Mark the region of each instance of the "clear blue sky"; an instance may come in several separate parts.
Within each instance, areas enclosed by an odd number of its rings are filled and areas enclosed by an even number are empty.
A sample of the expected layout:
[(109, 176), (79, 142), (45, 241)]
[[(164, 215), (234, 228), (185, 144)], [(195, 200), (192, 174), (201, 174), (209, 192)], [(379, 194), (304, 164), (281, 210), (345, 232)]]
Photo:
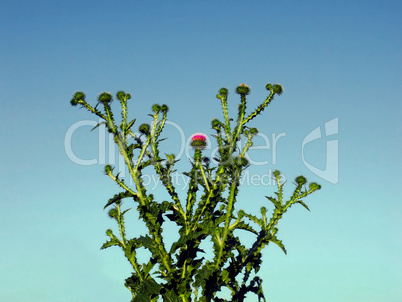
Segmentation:
[[(401, 19), (402, 3), (398, 1), (254, 1), (217, 0), (213, 1), (17, 1), (0, 1), (0, 100), (1, 136), (0, 227), (2, 231), (0, 249), (0, 300), (10, 302), (56, 302), (129, 301), (130, 295), (122, 283), (131, 272), (119, 249), (98, 250), (106, 238), (104, 231), (112, 225), (102, 206), (119, 188), (102, 173), (103, 165), (82, 166), (74, 163), (65, 151), (65, 136), (70, 127), (79, 121), (95, 119), (87, 112), (70, 106), (69, 101), (76, 90), (83, 90), (93, 105), (98, 94), (104, 91), (116, 92), (122, 89), (131, 93), (130, 112), (141, 122), (148, 121), (151, 104), (164, 102), (170, 106), (169, 120), (178, 125), (187, 139), (194, 132), (212, 133), (210, 119), (221, 116), (219, 102), (215, 97), (219, 88), (228, 87), (231, 110), (235, 112), (238, 96), (232, 91), (242, 82), (250, 85), (249, 110), (259, 104), (267, 94), (264, 87), (267, 82), (281, 83), (286, 91), (252, 124), (270, 139), (281, 134), (274, 153), (273, 147), (254, 151), (249, 155), (260, 161), (268, 158), (269, 164), (251, 167), (251, 175), (266, 175), (270, 169), (280, 169), (288, 180), (289, 190), (294, 176), (304, 174), (309, 180), (319, 182), (324, 188), (307, 200), (312, 212), (294, 206), (283, 220), (278, 234), (289, 250), (286, 256), (274, 245), (264, 251), (262, 275), (266, 294), (270, 302), (402, 302), (401, 223), (401, 113), (402, 48)], [(98, 134), (86, 126), (78, 129), (72, 138), (72, 149), (82, 159), (98, 158)], [(253, 212), (266, 203), (264, 196), (273, 194), (274, 186), (248, 183), (241, 189), (238, 207)], [(312, 171), (310, 165), (325, 171), (327, 144), (330, 140), (338, 142), (338, 154), (326, 164), (337, 166), (337, 181), (330, 181)], [(174, 151), (180, 141), (179, 133), (172, 127), (167, 129), (164, 148)], [(304, 147), (304, 162), (302, 155), (303, 140), (319, 126), (323, 136)], [(325, 137), (325, 123), (337, 118), (338, 126), (331, 137)], [(140, 222), (131, 219), (131, 232), (138, 230)], [(188, 168), (187, 158), (183, 155), (179, 167)], [(255, 145), (266, 145), (261, 138)]]

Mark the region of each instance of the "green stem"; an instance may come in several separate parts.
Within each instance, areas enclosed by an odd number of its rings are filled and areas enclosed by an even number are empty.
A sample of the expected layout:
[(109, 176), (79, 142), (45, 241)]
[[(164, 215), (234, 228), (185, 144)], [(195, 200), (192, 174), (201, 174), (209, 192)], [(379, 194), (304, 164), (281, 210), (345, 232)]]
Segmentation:
[[(223, 191), (224, 190), (226, 185), (223, 181), (220, 174), (224, 173), (224, 169), (223, 166), (220, 166), (216, 174), (216, 178), (213, 184), (212, 188), (213, 189), (208, 191), (207, 195), (201, 209), (198, 214), (192, 222), (192, 227), (191, 231), (195, 231), (197, 229), (197, 225), (201, 218), (204, 214), (209, 205), (210, 205), (212, 197), (216, 197), (216, 192), (218, 191), (218, 187), (221, 186), (221, 190)], [(212, 208), (211, 211), (213, 210)]]
[(121, 127), (124, 139), (126, 142), (127, 136), (127, 102), (127, 98), (125, 97), (121, 100), (122, 112), (122, 127)]
[(221, 99), (221, 103), (225, 121), (225, 125), (224, 129), (229, 143), (231, 142), (231, 132), (230, 121), (228, 115), (228, 110), (227, 95), (226, 95), (218, 97)]
[(240, 154), (240, 156), (245, 156), (245, 154), (253, 144), (252, 139), (254, 135), (250, 134), (248, 137), (248, 139), (246, 143), (244, 148), (243, 149)]
[(233, 137), (231, 145), (230, 143), (229, 155), (231, 155), (233, 153), (236, 146), (237, 141), (241, 133), (244, 123), (243, 121), (245, 113), (246, 99), (246, 97), (243, 93), (241, 96), (241, 103), (239, 106), (239, 111), (238, 115), (237, 124), (233, 132)]
[(222, 237), (217, 259), (215, 265), (215, 269), (220, 269), (221, 262), (223, 254), (223, 252), (226, 242), (229, 231), (230, 224), (233, 213), (236, 194), (238, 183), (237, 179), (234, 179), (230, 187), (230, 190), (228, 199), (228, 203), (226, 211), (225, 224)]
[[(105, 104), (105, 109), (108, 114), (107, 119), (107, 123), (108, 127), (114, 135), (114, 139), (117, 144), (119, 148), (120, 153), (124, 159), (135, 184), (138, 192), (136, 195), (139, 202), (141, 206), (147, 206), (148, 201), (145, 195), (146, 190), (138, 176), (138, 168), (147, 147), (150, 141), (150, 136), (147, 140), (147, 144), (142, 147), (141, 153), (136, 168), (133, 168), (133, 163), (128, 156), (126, 151), (127, 147), (126, 143), (120, 139), (120, 136), (116, 126), (114, 125), (109, 105)], [(151, 223), (153, 231), (151, 231), (154, 240), (158, 247), (159, 253), (162, 260), (164, 266), (167, 271), (170, 272), (171, 268), (167, 260), (169, 256), (160, 238), (161, 234), (156, 231), (155, 224), (146, 218), (146, 212), (144, 217), (148, 223)]]
[(121, 212), (121, 208), (119, 203), (116, 204), (116, 208), (118, 215), (117, 217), (119, 217), (118, 222), (120, 235), (122, 239), (123, 247), (126, 248), (127, 241), (125, 235), (124, 221)]
[(210, 191), (210, 189), (205, 173), (203, 165), (202, 166), (201, 162), (198, 163), (198, 168), (200, 169), (205, 185), (208, 192)]
[(86, 102), (83, 100), (79, 100), (78, 103), (80, 104), (89, 111), (95, 114), (106, 121), (106, 116), (104, 115), (99, 111), (95, 109)]
[(270, 94), (264, 102), (252, 113), (244, 120), (243, 125), (245, 124), (254, 118), (264, 110), (269, 104), (272, 101), (275, 94), (272, 89), (271, 91), (270, 89)]
[(161, 163), (161, 159), (159, 156), (158, 143), (157, 139), (159, 136), (164, 126), (166, 118), (166, 113), (164, 113), (161, 121), (158, 127), (158, 116), (156, 113), (154, 116), (154, 122), (152, 130), (150, 135), (151, 139), (150, 143), (152, 152), (152, 156), (150, 156), (153, 160), (153, 165), (159, 177), (162, 182), (175, 203), (175, 208), (182, 216), (186, 221), (186, 214), (183, 209), (180, 201), (171, 181), (171, 178), (168, 172), (164, 168)]
[(137, 193), (136, 193), (131, 189), (123, 182), (113, 175), (111, 171), (107, 172), (107, 175), (120, 186), (124, 189), (130, 193), (135, 196), (137, 196)]

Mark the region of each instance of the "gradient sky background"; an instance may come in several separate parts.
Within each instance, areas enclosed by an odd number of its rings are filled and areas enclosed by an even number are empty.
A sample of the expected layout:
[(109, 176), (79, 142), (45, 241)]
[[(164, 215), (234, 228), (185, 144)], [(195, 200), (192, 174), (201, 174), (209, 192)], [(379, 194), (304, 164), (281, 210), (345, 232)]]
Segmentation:
[[(285, 134), (277, 143), (275, 157), (273, 148), (256, 150), (250, 155), (257, 160), (269, 159), (269, 164), (250, 167), (251, 175), (267, 175), (271, 169), (279, 169), (288, 180), (288, 190), (292, 189), (292, 179), (301, 173), (324, 188), (307, 199), (311, 213), (295, 205), (281, 222), (278, 235), (288, 250), (287, 256), (274, 244), (265, 250), (261, 273), (267, 298), (272, 302), (357, 302), (402, 301), (401, 222), (401, 121), (402, 39), (402, 1), (237, 1), (233, 0), (173, 1), (0, 1), (0, 100), (1, 136), (0, 227), (2, 231), (0, 249), (0, 300), (10, 302), (58, 302), (129, 301), (130, 293), (122, 284), (130, 274), (130, 268), (119, 249), (98, 250), (107, 239), (104, 230), (114, 225), (102, 209), (107, 200), (120, 189), (103, 172), (103, 164), (85, 166), (74, 163), (66, 153), (64, 141), (68, 128), (81, 120), (97, 120), (86, 111), (71, 107), (69, 103), (74, 91), (83, 90), (93, 105), (98, 94), (104, 91), (114, 93), (122, 89), (131, 93), (130, 112), (140, 123), (148, 121), (151, 105), (157, 103), (170, 105), (169, 120), (177, 124), (187, 139), (194, 132), (212, 133), (210, 119), (221, 117), (219, 101), (214, 97), (221, 87), (229, 88), (229, 106), (234, 114), (239, 100), (233, 89), (243, 81), (253, 89), (247, 102), (250, 111), (266, 98), (266, 82), (281, 83), (285, 90), (252, 124), (270, 139), (274, 135)], [(339, 163), (339, 181), (334, 184), (314, 174), (303, 162), (301, 150), (303, 140), (311, 131), (338, 117), (338, 134), (312, 142), (305, 149), (305, 160), (324, 170), (327, 140), (339, 140), (339, 157), (330, 159)], [(85, 125), (74, 133), (71, 145), (76, 155), (83, 159), (98, 159), (98, 134)], [(268, 205), (264, 196), (273, 194), (275, 186), (246, 183), (241, 190), (238, 207), (255, 213), (261, 205)], [(182, 141), (177, 130), (167, 127), (162, 151), (175, 152)], [(143, 229), (133, 216), (127, 219), (133, 236)], [(182, 172), (190, 167), (184, 154), (178, 166)], [(263, 139), (256, 139), (256, 145), (264, 145)]]

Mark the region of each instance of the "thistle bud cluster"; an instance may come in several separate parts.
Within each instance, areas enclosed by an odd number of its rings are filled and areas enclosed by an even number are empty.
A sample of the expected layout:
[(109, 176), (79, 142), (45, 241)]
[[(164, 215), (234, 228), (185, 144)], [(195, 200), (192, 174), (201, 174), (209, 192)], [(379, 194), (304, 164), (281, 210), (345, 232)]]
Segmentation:
[(131, 95), (127, 93), (124, 92), (124, 91), (121, 91), (117, 92), (116, 96), (118, 100), (123, 101), (127, 101), (125, 100), (131, 99)]
[(283, 93), (283, 89), (282, 85), (278, 84), (274, 84), (268, 83), (266, 85), (266, 89), (272, 91), (276, 94), (281, 95)]
[(79, 102), (80, 101), (85, 101), (85, 94), (82, 92), (76, 92), (70, 102), (72, 106), (76, 106)]
[(145, 123), (143, 124), (141, 124), (139, 128), (139, 132), (143, 134), (148, 135), (150, 131), (150, 125)]

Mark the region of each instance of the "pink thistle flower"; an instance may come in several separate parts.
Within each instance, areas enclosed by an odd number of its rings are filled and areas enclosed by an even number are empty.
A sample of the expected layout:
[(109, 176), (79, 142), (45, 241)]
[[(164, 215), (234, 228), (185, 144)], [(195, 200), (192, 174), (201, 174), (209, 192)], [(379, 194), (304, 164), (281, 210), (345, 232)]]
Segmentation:
[(201, 133), (195, 133), (197, 134), (193, 134), (191, 138), (191, 145), (193, 148), (197, 148), (201, 149), (205, 148), (207, 144), (206, 141), (206, 135), (205, 135)]

